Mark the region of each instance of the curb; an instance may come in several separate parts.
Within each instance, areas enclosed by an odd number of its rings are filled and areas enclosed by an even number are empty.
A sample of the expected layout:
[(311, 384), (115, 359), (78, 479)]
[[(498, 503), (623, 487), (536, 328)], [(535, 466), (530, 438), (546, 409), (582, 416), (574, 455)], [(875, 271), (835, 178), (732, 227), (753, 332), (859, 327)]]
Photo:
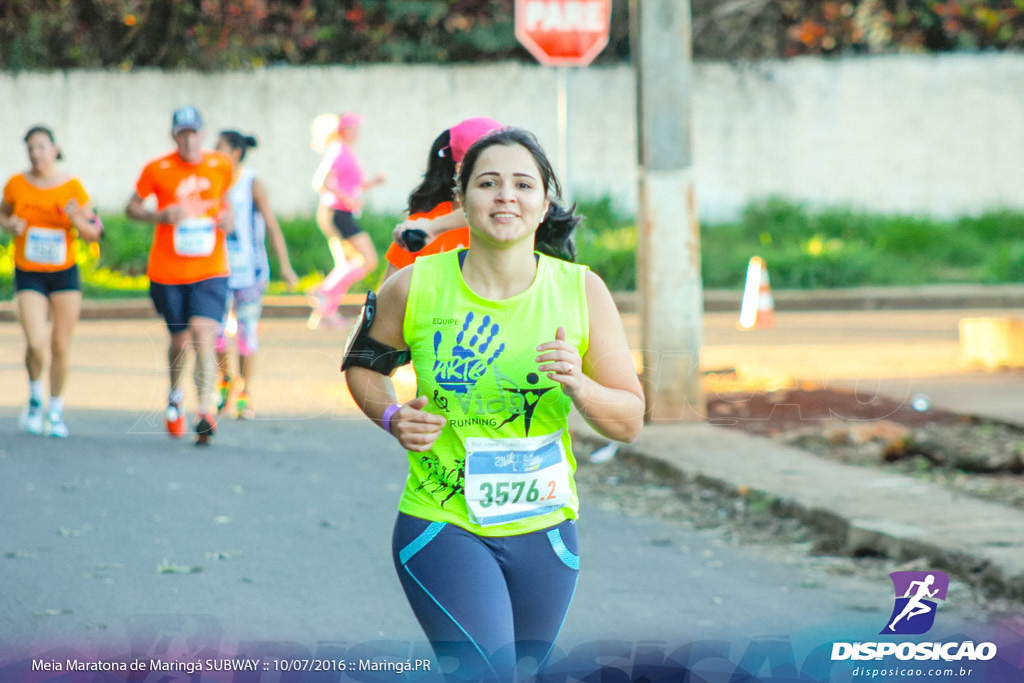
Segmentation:
[[(144, 296), (130, 299), (84, 299), (80, 316), (80, 320), (124, 320), (155, 319), (159, 318), (149, 297)], [(264, 297), (263, 318), (304, 318), (309, 316), (311, 309), (306, 297), (302, 295), (285, 295)], [(345, 297), (339, 310), (343, 315), (352, 316), (357, 314), (365, 299), (365, 294), (356, 295), (350, 294)], [(15, 322), (16, 318), (13, 302), (0, 302), (0, 322)]]
[[(776, 311), (788, 312), (811, 311), (964, 309), (1024, 308), (1024, 285), (928, 285), (916, 287), (868, 287), (851, 289), (775, 290), (773, 296)], [(81, 320), (142, 319), (157, 316), (147, 295), (134, 298), (118, 299), (87, 299), (83, 301)], [(268, 318), (306, 317), (311, 312), (306, 297), (300, 293), (264, 297), (264, 316)], [(703, 291), (704, 312), (739, 312), (742, 295), (740, 290), (707, 289)], [(639, 294), (633, 290), (612, 293), (621, 313), (639, 312)], [(342, 304), (342, 314), (349, 316), (356, 315), (366, 297), (364, 293), (346, 295)], [(16, 320), (12, 301), (0, 302), (0, 322), (10, 322)]]
[[(1024, 285), (929, 285), (913, 287), (869, 287), (845, 289), (787, 290), (772, 290), (775, 311), (790, 312), (808, 311), (897, 310), (1016, 308), (1024, 308)], [(743, 294), (741, 290), (708, 289), (703, 291), (704, 312), (739, 312)], [(634, 290), (612, 294), (621, 312), (637, 312), (639, 308), (639, 295)]]
[[(691, 480), (734, 498), (755, 496), (771, 501), (772, 513), (797, 519), (819, 534), (827, 551), (853, 557), (868, 556), (886, 557), (900, 562), (925, 558), (933, 568), (947, 571), (966, 583), (1017, 600), (1024, 600), (1024, 544), (1019, 539), (1019, 529), (1024, 527), (1024, 512), (996, 504), (958, 495), (939, 486), (923, 483), (904, 475), (835, 463), (764, 439), (703, 424), (648, 426), (636, 443), (620, 445), (618, 455), (651, 470), (675, 486)], [(609, 443), (579, 423), (570, 427), (574, 442), (596, 449)]]

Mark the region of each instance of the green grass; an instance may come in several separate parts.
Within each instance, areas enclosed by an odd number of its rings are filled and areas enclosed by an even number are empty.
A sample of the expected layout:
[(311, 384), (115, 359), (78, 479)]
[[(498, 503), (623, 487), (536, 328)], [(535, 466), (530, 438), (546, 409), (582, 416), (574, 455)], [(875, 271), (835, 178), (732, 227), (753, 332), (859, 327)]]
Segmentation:
[[(999, 284), (1024, 282), (1024, 212), (1002, 210), (943, 222), (919, 216), (873, 214), (840, 207), (814, 211), (798, 204), (776, 198), (752, 203), (735, 222), (701, 226), (702, 274), (705, 288), (741, 289), (750, 257), (758, 255), (766, 260), (773, 287), (784, 289), (809, 289), (947, 283)], [(97, 256), (88, 253), (80, 259), (86, 297), (146, 296), (148, 286), (143, 275), (153, 228), (118, 216), (104, 216), (106, 231)], [(579, 260), (601, 275), (613, 290), (634, 290), (637, 236), (634, 218), (617, 210), (609, 198), (579, 200), (579, 212), (585, 217), (576, 233)], [(281, 221), (293, 265), (302, 279), (302, 288), (315, 284), (331, 267), (330, 253), (312, 217)], [(376, 246), (382, 260), (376, 271), (353, 287), (356, 291), (378, 286), (385, 268), (384, 257), (398, 214), (364, 214), (359, 222)], [(0, 298), (11, 298), (13, 266), (5, 237), (0, 237)], [(272, 281), (270, 293), (285, 292), (284, 284)], [(277, 273), (277, 262), (271, 252), (272, 271)]]
[(612, 290), (631, 290), (635, 288), (636, 276), (635, 256), (637, 245), (637, 235), (634, 219), (617, 212), (609, 198), (592, 200), (578, 200), (578, 212), (584, 217), (575, 233), (578, 261), (587, 265), (605, 280)]
[(748, 258), (757, 254), (767, 261), (773, 287), (796, 289), (960, 283), (994, 284), (1024, 282), (1024, 212), (999, 211), (947, 221), (915, 216), (870, 214), (839, 207), (814, 212), (800, 205), (773, 198), (750, 205), (736, 223), (702, 226), (702, 271), (705, 288), (741, 288)]

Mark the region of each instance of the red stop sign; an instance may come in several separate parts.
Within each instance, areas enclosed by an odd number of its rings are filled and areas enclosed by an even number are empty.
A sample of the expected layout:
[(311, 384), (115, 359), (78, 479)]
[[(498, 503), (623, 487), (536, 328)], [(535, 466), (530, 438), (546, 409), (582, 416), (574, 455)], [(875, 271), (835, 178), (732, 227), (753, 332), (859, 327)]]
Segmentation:
[(520, 43), (542, 64), (562, 66), (586, 66), (604, 49), (608, 41), (611, 13), (611, 0), (515, 0), (515, 34)]

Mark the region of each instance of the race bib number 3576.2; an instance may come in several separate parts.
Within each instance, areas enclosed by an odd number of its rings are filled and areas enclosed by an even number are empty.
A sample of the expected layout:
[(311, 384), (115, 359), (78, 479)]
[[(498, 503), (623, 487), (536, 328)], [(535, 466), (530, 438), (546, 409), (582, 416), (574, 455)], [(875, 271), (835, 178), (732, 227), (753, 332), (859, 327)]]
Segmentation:
[(543, 436), (505, 439), (467, 438), (465, 489), (467, 505), (474, 521), (481, 526), (492, 526), (542, 515), (568, 505), (571, 501), (570, 472), (562, 440), (562, 431)]

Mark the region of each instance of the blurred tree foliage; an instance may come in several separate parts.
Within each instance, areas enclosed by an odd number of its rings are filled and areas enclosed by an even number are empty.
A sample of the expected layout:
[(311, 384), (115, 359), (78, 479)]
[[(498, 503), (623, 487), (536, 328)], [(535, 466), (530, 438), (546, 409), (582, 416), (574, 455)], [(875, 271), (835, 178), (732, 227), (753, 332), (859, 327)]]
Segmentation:
[[(532, 60), (513, 35), (513, 0), (0, 0), (0, 69), (103, 68), (157, 67), (162, 68), (231, 69), (290, 64), (415, 63)], [(816, 54), (880, 53), (905, 51), (1018, 50), (1024, 46), (1024, 0), (692, 0), (694, 57), (709, 59), (749, 59)], [(611, 63), (629, 58), (629, 1), (614, 0), (610, 44), (597, 61)]]
[(831, 55), (907, 52), (941, 52), (963, 50), (1021, 50), (1024, 46), (1024, 0), (692, 0), (694, 55), (718, 59), (748, 59), (770, 57), (791, 57), (804, 54)]

